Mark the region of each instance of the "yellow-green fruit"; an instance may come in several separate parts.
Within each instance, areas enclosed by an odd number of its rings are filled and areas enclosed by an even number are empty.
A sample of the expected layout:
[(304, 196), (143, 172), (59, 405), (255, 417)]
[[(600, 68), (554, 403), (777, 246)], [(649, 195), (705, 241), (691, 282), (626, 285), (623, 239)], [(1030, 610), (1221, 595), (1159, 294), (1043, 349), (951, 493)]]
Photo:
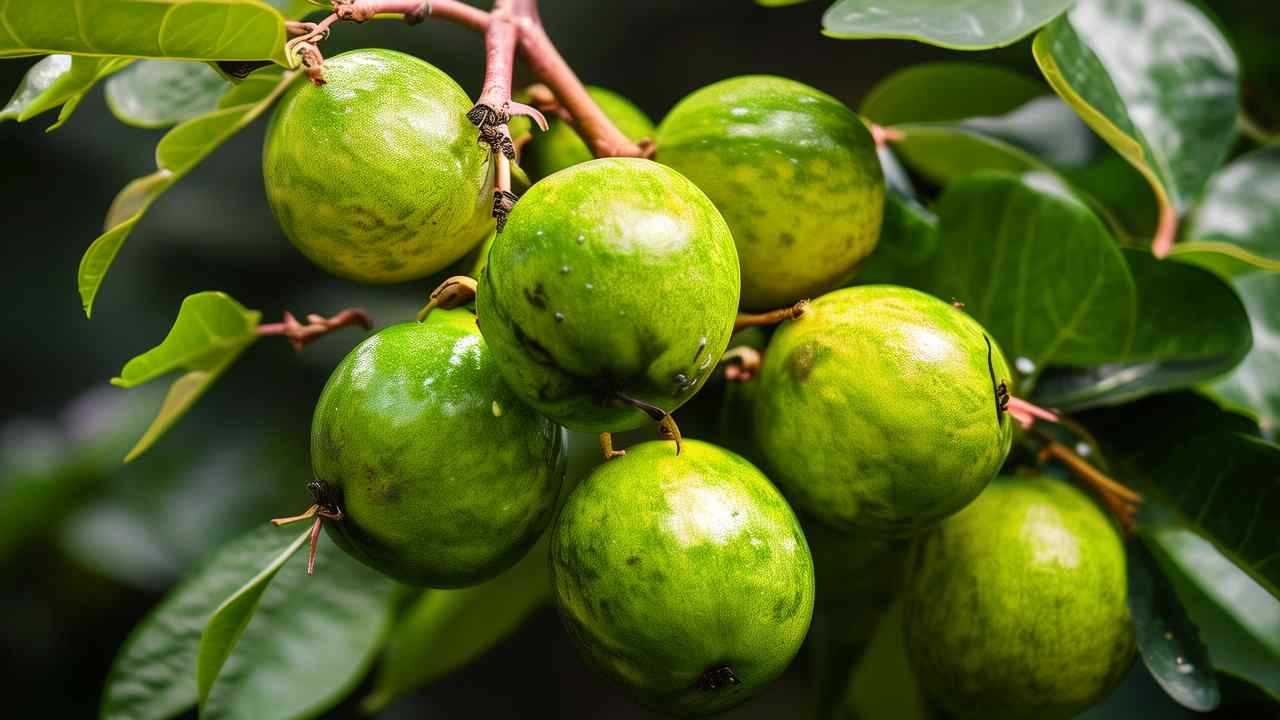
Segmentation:
[[(536, 180), (573, 165), (593, 159), (593, 154), (571, 126), (557, 118), (549, 118), (549, 130), (544, 133), (534, 132), (533, 138), (523, 151), (521, 163)], [(651, 138), (654, 132), (654, 124), (645, 113), (625, 98), (607, 89), (592, 86), (587, 88), (588, 93), (604, 113), (625, 136), (634, 141)]]
[(1122, 542), (1108, 519), (1087, 496), (1067, 483), (1048, 478), (997, 478), (972, 505), (943, 522), (916, 547), (904, 598), (904, 624), (909, 659), (928, 695), (959, 720), (1067, 720), (1103, 699), (1129, 668), (1134, 653), (1134, 633), (1127, 604), (1126, 560)]
[(325, 60), (326, 85), (297, 82), (281, 102), (268, 129), (262, 162), (269, 202), (284, 233), (313, 262), (336, 275), (368, 283), (391, 283), (421, 278), (447, 266), (483, 240), (492, 227), (492, 166), (488, 149), (477, 142), (476, 130), (465, 117), (473, 102), (447, 74), (421, 60), (396, 51), (373, 49), (345, 53)]
[(849, 279), (859, 262), (871, 253), (879, 237), (886, 186), (873, 139), (863, 122), (839, 100), (806, 85), (779, 77), (745, 76), (714, 83), (693, 93), (678, 103), (657, 129), (657, 160), (678, 169), (708, 194), (728, 222), (738, 248), (742, 271), (742, 306), (748, 310), (778, 307), (834, 289)]

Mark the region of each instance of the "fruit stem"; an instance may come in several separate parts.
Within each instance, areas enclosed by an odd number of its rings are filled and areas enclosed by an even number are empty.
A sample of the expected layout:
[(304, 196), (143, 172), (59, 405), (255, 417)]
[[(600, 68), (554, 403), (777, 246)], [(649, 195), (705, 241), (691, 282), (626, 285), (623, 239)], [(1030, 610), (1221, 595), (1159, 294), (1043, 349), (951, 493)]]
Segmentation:
[(515, 53), (520, 33), (512, 10), (515, 0), (495, 0), (485, 32), (486, 62), (482, 91), (475, 105), (468, 114), (468, 118), (480, 131), (482, 141), (488, 143), (494, 153), (513, 158), (514, 153), (507, 125), (510, 119), (511, 93)]
[(318, 338), (340, 328), (357, 325), (368, 331), (372, 326), (372, 319), (363, 309), (353, 308), (341, 311), (329, 319), (317, 314), (306, 315), (307, 324), (302, 324), (288, 311), (283, 312), (283, 322), (259, 324), (255, 333), (260, 336), (282, 335), (287, 338), (296, 351), (300, 351), (308, 344)]
[(468, 276), (453, 276), (448, 278), (437, 287), (429, 296), (429, 301), (417, 314), (416, 318), (418, 322), (423, 322), (434, 308), (452, 309), (466, 304), (474, 300), (477, 290), (476, 280)]
[(724, 376), (726, 381), (742, 383), (750, 381), (760, 370), (763, 360), (763, 355), (758, 349), (745, 345), (730, 349), (720, 358), (720, 364), (725, 365)]
[(642, 400), (637, 399), (615, 391), (614, 396), (625, 404), (643, 411), (658, 424), (658, 432), (661, 439), (674, 441), (677, 455), (681, 452), (682, 435), (673, 417), (668, 412), (657, 406)]
[(618, 457), (625, 456), (626, 450), (615, 450), (613, 446), (612, 432), (601, 432), (599, 436), (600, 447), (605, 460), (607, 461)]
[(801, 300), (793, 305), (762, 313), (739, 313), (735, 319), (734, 333), (749, 327), (772, 326), (787, 320), (800, 318), (809, 307), (809, 300)]
[(1106, 475), (1072, 450), (1042, 431), (1036, 430), (1035, 433), (1045, 442), (1038, 456), (1043, 463), (1051, 458), (1060, 461), (1070, 469), (1074, 475), (1099, 495), (1108, 509), (1126, 531), (1132, 532), (1136, 525), (1136, 514), (1143, 500), (1142, 496)]
[(1047, 410), (1027, 401), (1007, 394), (1002, 409), (1007, 412), (1025, 429), (1031, 428), (1037, 419), (1055, 423), (1060, 421), (1059, 416), (1054, 412)]

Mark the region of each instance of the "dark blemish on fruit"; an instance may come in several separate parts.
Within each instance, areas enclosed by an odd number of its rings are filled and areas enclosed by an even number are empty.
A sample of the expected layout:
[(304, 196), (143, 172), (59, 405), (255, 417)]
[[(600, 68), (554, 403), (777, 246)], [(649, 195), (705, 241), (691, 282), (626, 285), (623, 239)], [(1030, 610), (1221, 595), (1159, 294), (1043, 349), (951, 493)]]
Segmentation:
[(732, 667), (726, 664), (708, 668), (699, 678), (697, 682), (697, 688), (704, 691), (713, 691), (736, 685), (740, 683)]
[(795, 242), (795, 237), (791, 234), (786, 232), (782, 232), (779, 236), (780, 241), (783, 246), (787, 247), (791, 247)]
[(553, 358), (547, 349), (535, 339), (526, 334), (519, 325), (512, 324), (512, 329), (518, 343), (525, 347), (532, 359), (539, 364), (553, 366), (555, 365)]
[(786, 368), (791, 376), (798, 382), (802, 383), (807, 381), (819, 359), (826, 354), (824, 348), (815, 343), (799, 346), (788, 358)]
[(641, 564), (641, 558), (633, 555), (627, 558), (626, 563), (630, 566), (635, 566)]
[(544, 311), (547, 307), (547, 299), (544, 287), (540, 281), (531, 292), (528, 288), (524, 288), (524, 296), (529, 304)]
[(987, 361), (990, 379), (992, 383), (995, 402), (995, 409), (997, 424), (1000, 425), (1002, 413), (1007, 410), (1010, 399), (1010, 394), (1005, 381), (997, 382), (994, 372), (993, 359), (993, 347), (988, 337), (984, 333), (984, 339), (987, 345)]

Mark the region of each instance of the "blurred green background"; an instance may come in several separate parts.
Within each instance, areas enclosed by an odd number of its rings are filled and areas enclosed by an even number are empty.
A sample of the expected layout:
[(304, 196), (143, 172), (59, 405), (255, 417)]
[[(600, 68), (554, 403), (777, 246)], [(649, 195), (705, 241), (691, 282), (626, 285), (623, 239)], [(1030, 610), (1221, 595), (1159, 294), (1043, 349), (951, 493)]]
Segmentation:
[[(64, 128), (46, 135), (49, 115), (22, 125), (0, 123), (0, 189), (5, 201), (0, 293), (8, 324), (5, 361), (10, 375), (0, 402), (0, 569), (0, 646), (8, 708), (33, 708), (50, 717), (92, 717), (111, 658), (130, 629), (195, 560), (248, 528), (306, 505), (309, 414), (330, 369), (363, 335), (351, 329), (324, 339), (297, 356), (282, 339), (256, 344), (159, 445), (127, 468), (118, 463), (158, 408), (163, 389), (124, 392), (106, 383), (130, 357), (160, 342), (186, 294), (221, 289), (274, 322), (282, 311), (330, 313), (347, 306), (366, 306), (380, 325), (409, 320), (429, 289), (424, 283), (385, 288), (362, 287), (327, 276), (304, 260), (279, 233), (266, 204), (259, 167), (263, 120), (233, 139), (159, 200), (126, 244), (98, 299), (93, 321), (85, 320), (74, 285), (80, 254), (99, 232), (109, 202), (126, 182), (154, 170), (153, 149), (162, 132), (127, 128), (109, 115), (99, 87)], [(681, 96), (707, 83), (737, 74), (767, 73), (793, 76), (854, 105), (876, 81), (901, 66), (947, 58), (999, 63), (1036, 74), (1027, 45), (967, 56), (907, 42), (831, 40), (819, 34), (823, 2), (770, 10), (742, 0), (611, 3), (553, 0), (541, 4), (547, 29), (585, 81), (621, 91), (658, 120)], [(393, 706), (383, 717), (650, 717), (585, 671), (549, 609), (477, 663)], [(329, 55), (354, 47), (386, 46), (417, 54), (447, 71), (474, 95), (483, 73), (483, 43), (469, 32), (431, 21), (413, 29), (393, 22), (338, 26), (324, 48)], [(1246, 64), (1246, 100), (1257, 120), (1274, 128), (1280, 118), (1280, 54), (1269, 51), (1280, 28), (1280, 4), (1235, 0), (1205, 3), (1232, 35)], [(1123, 689), (1090, 717), (1177, 717), (1181, 712), (1147, 679), (1139, 663)], [(802, 654), (791, 673), (765, 696), (729, 717), (787, 718), (808, 703), (808, 662)], [(0, 95), (11, 93), (32, 61), (0, 62)], [(337, 717), (357, 717), (354, 701), (334, 712)]]

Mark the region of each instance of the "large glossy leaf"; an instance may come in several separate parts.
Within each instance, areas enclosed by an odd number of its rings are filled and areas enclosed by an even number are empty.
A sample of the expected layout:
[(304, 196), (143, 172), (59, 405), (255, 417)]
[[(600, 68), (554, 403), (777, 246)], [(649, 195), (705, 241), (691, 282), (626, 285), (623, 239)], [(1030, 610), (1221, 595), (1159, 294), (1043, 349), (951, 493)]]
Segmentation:
[(284, 19), (276, 9), (258, 0), (40, 0), (0, 0), (0, 58), (57, 53), (97, 56), (114, 56), (201, 60), (271, 60), (286, 64)]
[(1162, 211), (1157, 251), (1167, 251), (1178, 214), (1186, 211), (1196, 200), (1234, 142), (1239, 103), (1237, 62), (1232, 50), (1217, 28), (1197, 9), (1183, 0), (1081, 0), (1071, 12), (1048, 25), (1036, 38), (1032, 49), (1040, 68), (1054, 90), (1076, 109), (1092, 128), (1150, 181)]
[(1211, 179), (1203, 199), (1191, 214), (1182, 239), (1172, 250), (1173, 257), (1209, 267), (1229, 276), (1256, 270), (1280, 271), (1280, 144), (1262, 148), (1238, 158)]
[(194, 294), (185, 299), (173, 326), (162, 344), (128, 361), (119, 377), (111, 379), (113, 384), (125, 388), (135, 387), (176, 371), (184, 371), (183, 375), (173, 384), (156, 418), (143, 436), (125, 458), (126, 463), (144, 452), (187, 411), (212, 384), (257, 337), (256, 330), (260, 314), (246, 309), (224, 293), (211, 291)]
[(1280, 448), (1262, 441), (1247, 418), (1224, 411), (1209, 399), (1187, 392), (1152, 396), (1120, 407), (1090, 411), (1076, 416), (1098, 440), (1113, 472), (1170, 511), (1178, 523), (1200, 534), (1274, 596), (1280, 596), (1280, 536), (1271, 525), (1280, 514)]
[(1017, 358), (1025, 374), (1028, 363), (1037, 368), (1048, 364), (1089, 365), (1124, 356), (1133, 341), (1137, 312), (1134, 284), (1120, 251), (1095, 215), (1048, 176), (978, 173), (951, 184), (938, 203), (941, 232), (939, 252), (933, 258), (928, 290), (942, 299), (963, 301), (966, 310), (985, 326), (1011, 359)]
[(126, 58), (106, 58), (75, 56), (59, 54), (48, 56), (32, 66), (12, 98), (0, 111), (0, 121), (9, 120), (24, 122), (47, 111), (61, 106), (58, 118), (47, 130), (55, 130), (67, 121), (85, 95), (100, 80), (125, 67), (131, 61)]
[(927, 289), (930, 284), (930, 265), (939, 249), (939, 231), (937, 216), (912, 198), (894, 190), (886, 194), (885, 208), (879, 241), (873, 254), (858, 271), (855, 282), (859, 284), (885, 283), (903, 285), (919, 289)]
[(295, 77), (295, 72), (267, 74), (277, 79), (274, 84), (257, 84), (253, 86), (262, 93), (258, 96), (241, 96), (242, 104), (213, 111), (180, 124), (163, 137), (156, 150), (157, 171), (132, 182), (117, 196), (108, 212), (105, 232), (92, 243), (81, 260), (78, 273), (78, 286), (86, 316), (91, 316), (93, 303), (109, 268), (129, 234), (155, 200), (220, 145), (263, 113)]
[(860, 114), (878, 124), (887, 126), (910, 122), (950, 122), (975, 117), (1004, 115), (1047, 93), (1048, 89), (1043, 83), (1020, 73), (997, 66), (963, 62), (939, 62), (915, 65), (893, 73), (877, 84), (868, 94), (859, 109)]
[(1253, 347), (1243, 361), (1226, 376), (1214, 382), (1211, 387), (1213, 392), (1226, 402), (1237, 405), (1257, 418), (1264, 437), (1275, 440), (1280, 430), (1280, 310), (1280, 275), (1268, 274), (1254, 274), (1235, 279), (1234, 285), (1247, 309), (1252, 329)]
[(145, 60), (134, 64), (123, 72), (112, 77), (105, 85), (107, 103), (113, 114), (121, 121), (134, 126), (149, 128), (167, 127), (217, 109), (219, 98), (231, 85), (206, 63)]
[(1128, 602), (1132, 614), (1137, 648), (1148, 670), (1169, 696), (1185, 707), (1202, 712), (1213, 710), (1220, 703), (1220, 694), (1213, 666), (1198, 629), (1188, 616), (1177, 594), (1148, 549), (1141, 540), (1134, 539), (1127, 542)]
[(1137, 290), (1138, 323), (1129, 352), (1103, 361), (1107, 364), (1083, 369), (1051, 369), (1039, 377), (1033, 398), (1040, 404), (1066, 410), (1117, 404), (1155, 393), (1196, 385), (1230, 371), (1248, 355), (1252, 342), (1249, 317), (1239, 297), (1227, 283), (1212, 272), (1187, 264), (1156, 260), (1149, 252), (1138, 250), (1123, 251)]
[(547, 541), (545, 536), (517, 565), (493, 579), (476, 586), (454, 590), (425, 590), (394, 628), (383, 655), (374, 689), (362, 706), (369, 712), (380, 711), (398, 697), (464, 666), (479, 657), (517, 629), (535, 611), (549, 605), (552, 592), (547, 555)]
[(1280, 602), (1201, 537), (1174, 524), (1146, 528), (1143, 533), (1172, 583), (1189, 615), (1199, 628), (1217, 670), (1238, 677), (1263, 689), (1274, 698), (1280, 699)]
[(903, 38), (959, 50), (978, 50), (1009, 45), (1028, 35), (1063, 12), (1073, 4), (1074, 0), (838, 0), (824, 15), (824, 34), (840, 38)]

